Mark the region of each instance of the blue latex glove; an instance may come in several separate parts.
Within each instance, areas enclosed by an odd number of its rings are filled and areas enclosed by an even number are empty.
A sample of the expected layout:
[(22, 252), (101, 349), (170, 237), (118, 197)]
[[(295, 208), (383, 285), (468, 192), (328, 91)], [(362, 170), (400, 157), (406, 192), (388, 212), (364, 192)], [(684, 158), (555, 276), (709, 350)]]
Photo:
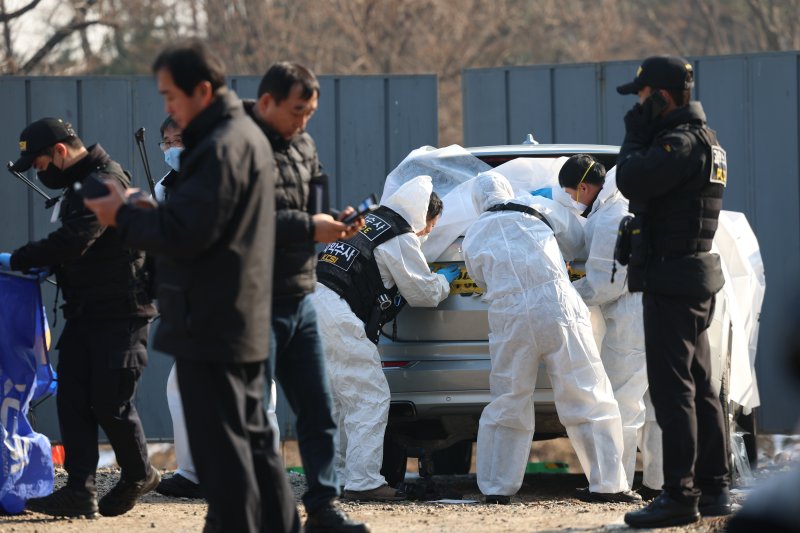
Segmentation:
[(0, 253), (0, 270), (11, 270), (10, 261), (11, 257), (11, 253)]
[(531, 192), (531, 195), (544, 197), (552, 200), (552, 188), (548, 187), (544, 188), (542, 188), (535, 190)]
[(39, 282), (43, 282), (46, 279), (51, 275), (51, 271), (47, 268), (31, 268), (26, 274), (33, 276), (37, 278)]
[(451, 284), (457, 279), (460, 274), (460, 269), (458, 265), (452, 265), (443, 267), (437, 271), (437, 273), (443, 275), (447, 281)]

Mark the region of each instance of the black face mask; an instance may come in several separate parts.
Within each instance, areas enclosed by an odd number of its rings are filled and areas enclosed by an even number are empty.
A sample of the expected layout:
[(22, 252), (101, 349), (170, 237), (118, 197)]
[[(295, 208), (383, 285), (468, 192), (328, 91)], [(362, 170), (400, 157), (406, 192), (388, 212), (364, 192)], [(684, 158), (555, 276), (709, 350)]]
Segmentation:
[(65, 173), (51, 162), (48, 165), (46, 169), (37, 173), (37, 175), (42, 184), (51, 189), (62, 189), (70, 185), (72, 179), (65, 175)]

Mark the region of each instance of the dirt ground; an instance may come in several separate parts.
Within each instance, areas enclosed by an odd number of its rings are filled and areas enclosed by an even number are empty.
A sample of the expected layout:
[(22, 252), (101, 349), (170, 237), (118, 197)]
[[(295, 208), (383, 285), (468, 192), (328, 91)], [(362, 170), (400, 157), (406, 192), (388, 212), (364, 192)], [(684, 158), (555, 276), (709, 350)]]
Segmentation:
[[(488, 506), (482, 503), (449, 504), (432, 502), (410, 502), (391, 504), (343, 502), (343, 508), (353, 517), (369, 523), (374, 532), (458, 532), (601, 531), (627, 530), (622, 515), (639, 506), (622, 504), (585, 504), (574, 497), (575, 489), (586, 486), (585, 477), (581, 473), (527, 475), (521, 489), (509, 506)], [(15, 516), (0, 517), (0, 532), (122, 532), (131, 533), (157, 531), (177, 532), (202, 530), (206, 508), (205, 501), (170, 498), (153, 493), (143, 497), (135, 508), (124, 516), (110, 518), (104, 517), (95, 520), (77, 519), (57, 519), (30, 512)], [(467, 476), (435, 476), (436, 490), (443, 495), (469, 500), (481, 500), (474, 473)], [(574, 472), (577, 461), (567, 439), (533, 444), (531, 461), (566, 461)], [(668, 532), (714, 532), (724, 530), (725, 518), (709, 518), (690, 526), (661, 530)], [(119, 478), (116, 468), (103, 468), (98, 473), (98, 491), (102, 496)], [(284, 461), (288, 466), (299, 465), (296, 443), (286, 443), (283, 449)], [(157, 467), (174, 468), (174, 455), (167, 451), (151, 458)], [(289, 478), (298, 499), (305, 489), (305, 478), (300, 474), (290, 473)], [(65, 472), (59, 468), (56, 483), (58, 487), (65, 482)], [(739, 504), (745, 498), (741, 493), (733, 497)], [(301, 503), (298, 507), (301, 518), (306, 519)], [(406, 480), (415, 478), (413, 472)], [(408, 465), (413, 468), (414, 459)]]

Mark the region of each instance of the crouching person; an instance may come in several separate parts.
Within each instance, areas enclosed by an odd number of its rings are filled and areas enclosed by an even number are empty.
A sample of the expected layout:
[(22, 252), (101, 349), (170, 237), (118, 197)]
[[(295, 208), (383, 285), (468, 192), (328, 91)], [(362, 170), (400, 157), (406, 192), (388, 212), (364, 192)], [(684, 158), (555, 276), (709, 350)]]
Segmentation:
[(580, 492), (579, 497), (589, 501), (634, 502), (642, 499), (630, 491), (621, 462), (623, 446), (619, 409), (596, 349), (587, 308), (570, 282), (560, 247), (571, 259), (583, 246), (583, 231), (576, 217), (550, 200), (529, 196), (515, 199), (510, 183), (500, 174), (489, 172), (477, 177), (473, 192), (473, 203), (481, 216), (467, 231), (463, 244), (464, 259), (471, 278), (486, 292), (489, 308), (491, 374), (490, 381), (491, 401), (480, 416), (477, 445), (477, 470), (478, 484), (488, 503), (508, 504), (521, 485), (534, 431), (534, 411), (533, 396), (539, 365), (543, 361), (551, 381), (557, 412), (589, 481), (589, 488)]
[(432, 190), (431, 177), (419, 176), (405, 184), (374, 212), (365, 217), (365, 226), (354, 237), (329, 244), (321, 254), (317, 269), (318, 284), (313, 296), (323, 340), (334, 403), (334, 414), (338, 424), (336, 465), (339, 480), (344, 483), (346, 498), (367, 501), (393, 501), (405, 499), (405, 494), (388, 486), (380, 471), (382, 463), (384, 434), (388, 418), (390, 392), (376, 345), (379, 325), (380, 301), (391, 301), (399, 293), (411, 306), (435, 306), (448, 296), (451, 282), (459, 272), (454, 268), (438, 275), (431, 272), (422, 253), (420, 239), (431, 231), (442, 211), (442, 202)]

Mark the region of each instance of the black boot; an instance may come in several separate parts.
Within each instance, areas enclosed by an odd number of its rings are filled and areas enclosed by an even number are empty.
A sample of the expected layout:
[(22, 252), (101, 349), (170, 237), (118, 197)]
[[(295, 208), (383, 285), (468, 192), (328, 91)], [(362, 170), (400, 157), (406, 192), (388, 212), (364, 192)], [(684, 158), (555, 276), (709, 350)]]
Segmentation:
[(155, 489), (158, 485), (160, 481), (160, 473), (151, 465), (148, 475), (145, 479), (135, 481), (131, 481), (121, 478), (117, 484), (104, 496), (99, 500), (99, 510), (102, 515), (107, 516), (117, 516), (125, 513), (134, 507), (139, 497)]
[(683, 503), (672, 498), (665, 491), (663, 493), (641, 510), (625, 513), (624, 521), (628, 525), (635, 528), (655, 528), (682, 525), (697, 522), (700, 518), (696, 500), (690, 503)]
[(201, 492), (199, 484), (195, 483), (183, 476), (177, 473), (172, 476), (161, 480), (158, 486), (155, 490), (162, 495), (174, 497), (194, 499), (203, 499), (204, 497)]
[(655, 489), (642, 485), (636, 492), (641, 496), (642, 500), (648, 502), (653, 500), (659, 496), (663, 492), (659, 489)]
[(732, 508), (728, 489), (727, 488), (717, 494), (702, 494), (699, 499), (698, 506), (699, 511), (702, 516), (726, 516), (732, 514)]
[(86, 490), (78, 490), (67, 487), (64, 487), (45, 497), (31, 499), (26, 502), (26, 507), (32, 511), (53, 516), (97, 518), (98, 514), (98, 505), (96, 494), (90, 492)]
[(305, 533), (370, 533), (371, 530), (367, 524), (355, 521), (349, 518), (345, 512), (340, 508), (334, 500), (320, 508), (309, 514), (308, 518), (305, 525)]

